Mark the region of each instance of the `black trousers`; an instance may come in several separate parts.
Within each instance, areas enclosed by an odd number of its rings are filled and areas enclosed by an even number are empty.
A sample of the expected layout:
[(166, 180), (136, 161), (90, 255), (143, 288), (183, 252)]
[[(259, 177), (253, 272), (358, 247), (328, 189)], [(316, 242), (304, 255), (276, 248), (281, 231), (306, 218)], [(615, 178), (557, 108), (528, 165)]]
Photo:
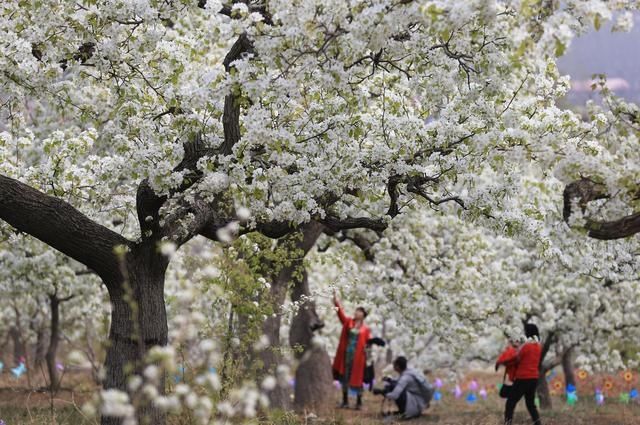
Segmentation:
[(398, 408), (398, 412), (402, 414), (404, 414), (405, 413), (407, 400), (406, 390), (405, 389), (395, 401), (396, 404)]
[(505, 425), (512, 425), (513, 416), (517, 404), (523, 396), (524, 396), (527, 409), (530, 415), (534, 425), (541, 425), (539, 414), (535, 404), (535, 397), (538, 379), (530, 379), (524, 380), (516, 379), (514, 382), (511, 393), (506, 401), (505, 410)]

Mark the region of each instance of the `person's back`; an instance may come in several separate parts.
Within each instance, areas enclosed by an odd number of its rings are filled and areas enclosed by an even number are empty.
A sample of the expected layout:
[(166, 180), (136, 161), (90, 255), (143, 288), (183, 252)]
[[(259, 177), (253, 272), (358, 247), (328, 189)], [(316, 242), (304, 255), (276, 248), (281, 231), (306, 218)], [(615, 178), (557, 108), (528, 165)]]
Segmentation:
[(404, 371), (399, 380), (407, 380), (406, 387), (407, 391), (413, 394), (420, 394), (421, 392), (418, 379), (419, 379), (419, 372), (412, 368), (408, 368), (408, 369)]
[(541, 348), (540, 343), (534, 340), (526, 342), (520, 349), (518, 355), (518, 363), (516, 368), (515, 379), (538, 379), (539, 375), (539, 366), (541, 355)]
[(406, 398), (405, 417), (409, 418), (419, 416), (427, 405), (427, 401), (424, 399), (420, 385), (420, 381), (424, 379), (420, 373), (414, 369), (407, 368), (400, 376), (396, 385), (394, 392), (390, 394), (390, 398), (397, 399), (401, 396), (402, 392), (406, 391)]
[(390, 392), (384, 393), (387, 398), (395, 400), (401, 414), (406, 419), (420, 416), (427, 404), (427, 400), (424, 398), (420, 383), (424, 382), (428, 385), (425, 379), (420, 372), (407, 367), (407, 359), (400, 355), (394, 362), (394, 370), (399, 373), (399, 377), (393, 388)]

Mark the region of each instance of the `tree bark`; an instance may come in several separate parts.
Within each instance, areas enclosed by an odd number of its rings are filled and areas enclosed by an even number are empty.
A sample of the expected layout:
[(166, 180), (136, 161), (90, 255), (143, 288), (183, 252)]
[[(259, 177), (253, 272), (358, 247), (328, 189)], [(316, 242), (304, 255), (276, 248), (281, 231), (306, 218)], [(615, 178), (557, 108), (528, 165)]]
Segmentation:
[(576, 381), (574, 369), (573, 357), (574, 349), (570, 348), (563, 353), (561, 362), (564, 376), (565, 378), (565, 387), (571, 385), (576, 386)]
[(32, 236), (85, 265), (98, 274), (106, 282), (122, 282), (119, 265), (113, 249), (119, 245), (128, 246), (129, 242), (120, 235), (93, 221), (65, 201), (45, 194), (15, 179), (0, 175), (0, 218), (19, 230)]
[[(133, 373), (142, 373), (144, 366), (144, 358), (150, 347), (158, 345), (163, 346), (167, 344), (168, 330), (164, 296), (164, 279), (168, 262), (166, 258), (157, 252), (156, 244), (151, 240), (135, 246), (126, 256), (123, 262), (123, 274), (126, 280), (120, 285), (108, 285), (112, 309), (112, 318), (105, 364), (106, 372), (104, 383), (105, 388), (127, 391), (127, 378)], [(139, 424), (165, 424), (165, 415), (157, 409), (153, 408), (149, 400), (145, 400), (141, 394), (129, 394), (136, 405)], [(120, 418), (102, 417), (102, 425), (116, 425), (121, 423)], [(158, 392), (164, 395), (164, 375), (158, 381)]]
[[(591, 219), (586, 216), (584, 227), (588, 232), (589, 237), (602, 240), (609, 240), (625, 238), (632, 236), (640, 232), (640, 213), (637, 212), (614, 220), (606, 221), (600, 221)], [(605, 185), (597, 183), (589, 178), (582, 178), (567, 185), (563, 193), (564, 203), (563, 214), (564, 220), (568, 222), (571, 216), (573, 203), (577, 201), (578, 205), (584, 213), (588, 203), (598, 200), (610, 198), (610, 194), (607, 193)], [(636, 200), (640, 194), (636, 193), (635, 198)]]
[[(259, 356), (263, 364), (262, 373), (260, 377), (267, 375), (276, 375), (277, 368), (283, 361), (281, 342), (280, 338), (281, 316), (278, 312), (280, 308), (284, 303), (289, 285), (292, 275), (292, 271), (290, 267), (285, 267), (273, 281), (270, 290), (270, 301), (273, 305), (275, 314), (267, 318), (263, 325), (263, 333), (269, 340), (269, 347), (260, 352)], [(271, 407), (285, 410), (290, 408), (290, 400), (291, 390), (285, 383), (279, 382), (273, 390), (269, 392), (270, 404)]]
[(294, 405), (297, 410), (312, 409), (317, 412), (327, 409), (333, 396), (333, 378), (330, 358), (324, 347), (313, 343), (314, 332), (324, 327), (324, 323), (317, 314), (314, 301), (309, 298), (311, 294), (308, 283), (307, 271), (303, 269), (301, 279), (295, 279), (291, 297), (292, 301), (301, 303), (299, 309), (292, 322), (290, 330), (290, 343), (298, 360), (298, 364), (295, 376)]
[(50, 331), (50, 339), (48, 348), (45, 357), (50, 380), (50, 390), (53, 395), (58, 391), (60, 385), (58, 372), (56, 366), (56, 356), (60, 337), (59, 332), (59, 309), (60, 301), (55, 294), (49, 296), (51, 326)]
[(46, 345), (47, 337), (46, 326), (43, 322), (42, 324), (34, 324), (36, 335), (36, 343), (34, 351), (34, 368), (39, 369), (45, 361), (45, 359), (47, 348), (47, 343)]
[(72, 298), (72, 296), (60, 299), (56, 293), (49, 295), (50, 315), (50, 337), (48, 346), (46, 351), (45, 358), (49, 376), (50, 384), (49, 386), (51, 394), (56, 394), (60, 387), (60, 376), (57, 368), (56, 359), (60, 338), (60, 313), (59, 308), (62, 303)]
[(552, 409), (552, 399), (551, 397), (548, 383), (546, 379), (546, 370), (543, 370), (538, 380), (537, 388), (537, 392), (540, 403), (540, 408), (546, 410)]
[(9, 330), (9, 334), (11, 338), (13, 345), (13, 363), (17, 366), (21, 361), (21, 359), (26, 357), (26, 347), (24, 341), (23, 341), (21, 332), (18, 327), (12, 326)]
[[(312, 221), (302, 229), (302, 237), (296, 244), (296, 251), (302, 251), (292, 253), (297, 257), (281, 269), (273, 281), (271, 289), (271, 301), (276, 313), (284, 303), (289, 288), (294, 287), (304, 274), (303, 258), (311, 250), (322, 233), (323, 225)], [(262, 332), (269, 338), (270, 344), (269, 348), (261, 353), (265, 373), (274, 374), (278, 365), (282, 363), (281, 343), (280, 336), (281, 319), (279, 313), (266, 319)], [(279, 384), (270, 394), (271, 403), (272, 407), (284, 409), (290, 408), (291, 391), (289, 387)], [(295, 326), (295, 319), (291, 326)], [(296, 386), (299, 384), (296, 378)]]
[(546, 379), (546, 373), (557, 365), (555, 364), (545, 363), (546, 358), (552, 346), (556, 339), (556, 333), (552, 331), (546, 337), (542, 346), (541, 355), (539, 365), (539, 375), (537, 388), (537, 392), (540, 402), (541, 409), (552, 409), (552, 401), (548, 383)]

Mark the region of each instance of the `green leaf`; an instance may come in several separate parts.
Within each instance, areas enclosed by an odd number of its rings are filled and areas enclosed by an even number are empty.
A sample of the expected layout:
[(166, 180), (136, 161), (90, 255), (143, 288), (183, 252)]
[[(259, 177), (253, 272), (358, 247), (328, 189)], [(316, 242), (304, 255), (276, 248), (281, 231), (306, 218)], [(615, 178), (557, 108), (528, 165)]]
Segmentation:
[(561, 40), (556, 39), (555, 44), (555, 53), (556, 57), (560, 57), (561, 56), (565, 53), (566, 49), (566, 45), (560, 41)]

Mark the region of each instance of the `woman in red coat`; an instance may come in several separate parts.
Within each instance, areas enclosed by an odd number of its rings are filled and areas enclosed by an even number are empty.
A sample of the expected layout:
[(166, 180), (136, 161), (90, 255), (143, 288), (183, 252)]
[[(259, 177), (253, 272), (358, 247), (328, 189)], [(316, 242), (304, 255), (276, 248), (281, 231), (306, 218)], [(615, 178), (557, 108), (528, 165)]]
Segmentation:
[(362, 404), (362, 394), (364, 374), (366, 363), (366, 345), (371, 336), (370, 330), (364, 323), (367, 313), (363, 307), (357, 307), (353, 318), (347, 316), (335, 293), (334, 294), (334, 304), (337, 310), (338, 316), (343, 326), (340, 339), (333, 364), (333, 370), (334, 374), (340, 381), (342, 385), (343, 397), (342, 408), (348, 407), (348, 395), (349, 389), (356, 392), (357, 396), (357, 400), (356, 409), (360, 409)]
[(534, 425), (541, 425), (540, 418), (535, 402), (535, 397), (539, 374), (539, 369), (541, 354), (541, 349), (538, 329), (535, 324), (527, 323), (525, 326), (525, 333), (527, 340), (516, 352), (502, 357), (496, 366), (501, 364), (510, 365), (515, 364), (515, 369), (512, 388), (506, 401), (505, 410), (505, 425), (511, 425), (516, 406), (520, 399), (524, 397), (526, 406), (532, 419)]

